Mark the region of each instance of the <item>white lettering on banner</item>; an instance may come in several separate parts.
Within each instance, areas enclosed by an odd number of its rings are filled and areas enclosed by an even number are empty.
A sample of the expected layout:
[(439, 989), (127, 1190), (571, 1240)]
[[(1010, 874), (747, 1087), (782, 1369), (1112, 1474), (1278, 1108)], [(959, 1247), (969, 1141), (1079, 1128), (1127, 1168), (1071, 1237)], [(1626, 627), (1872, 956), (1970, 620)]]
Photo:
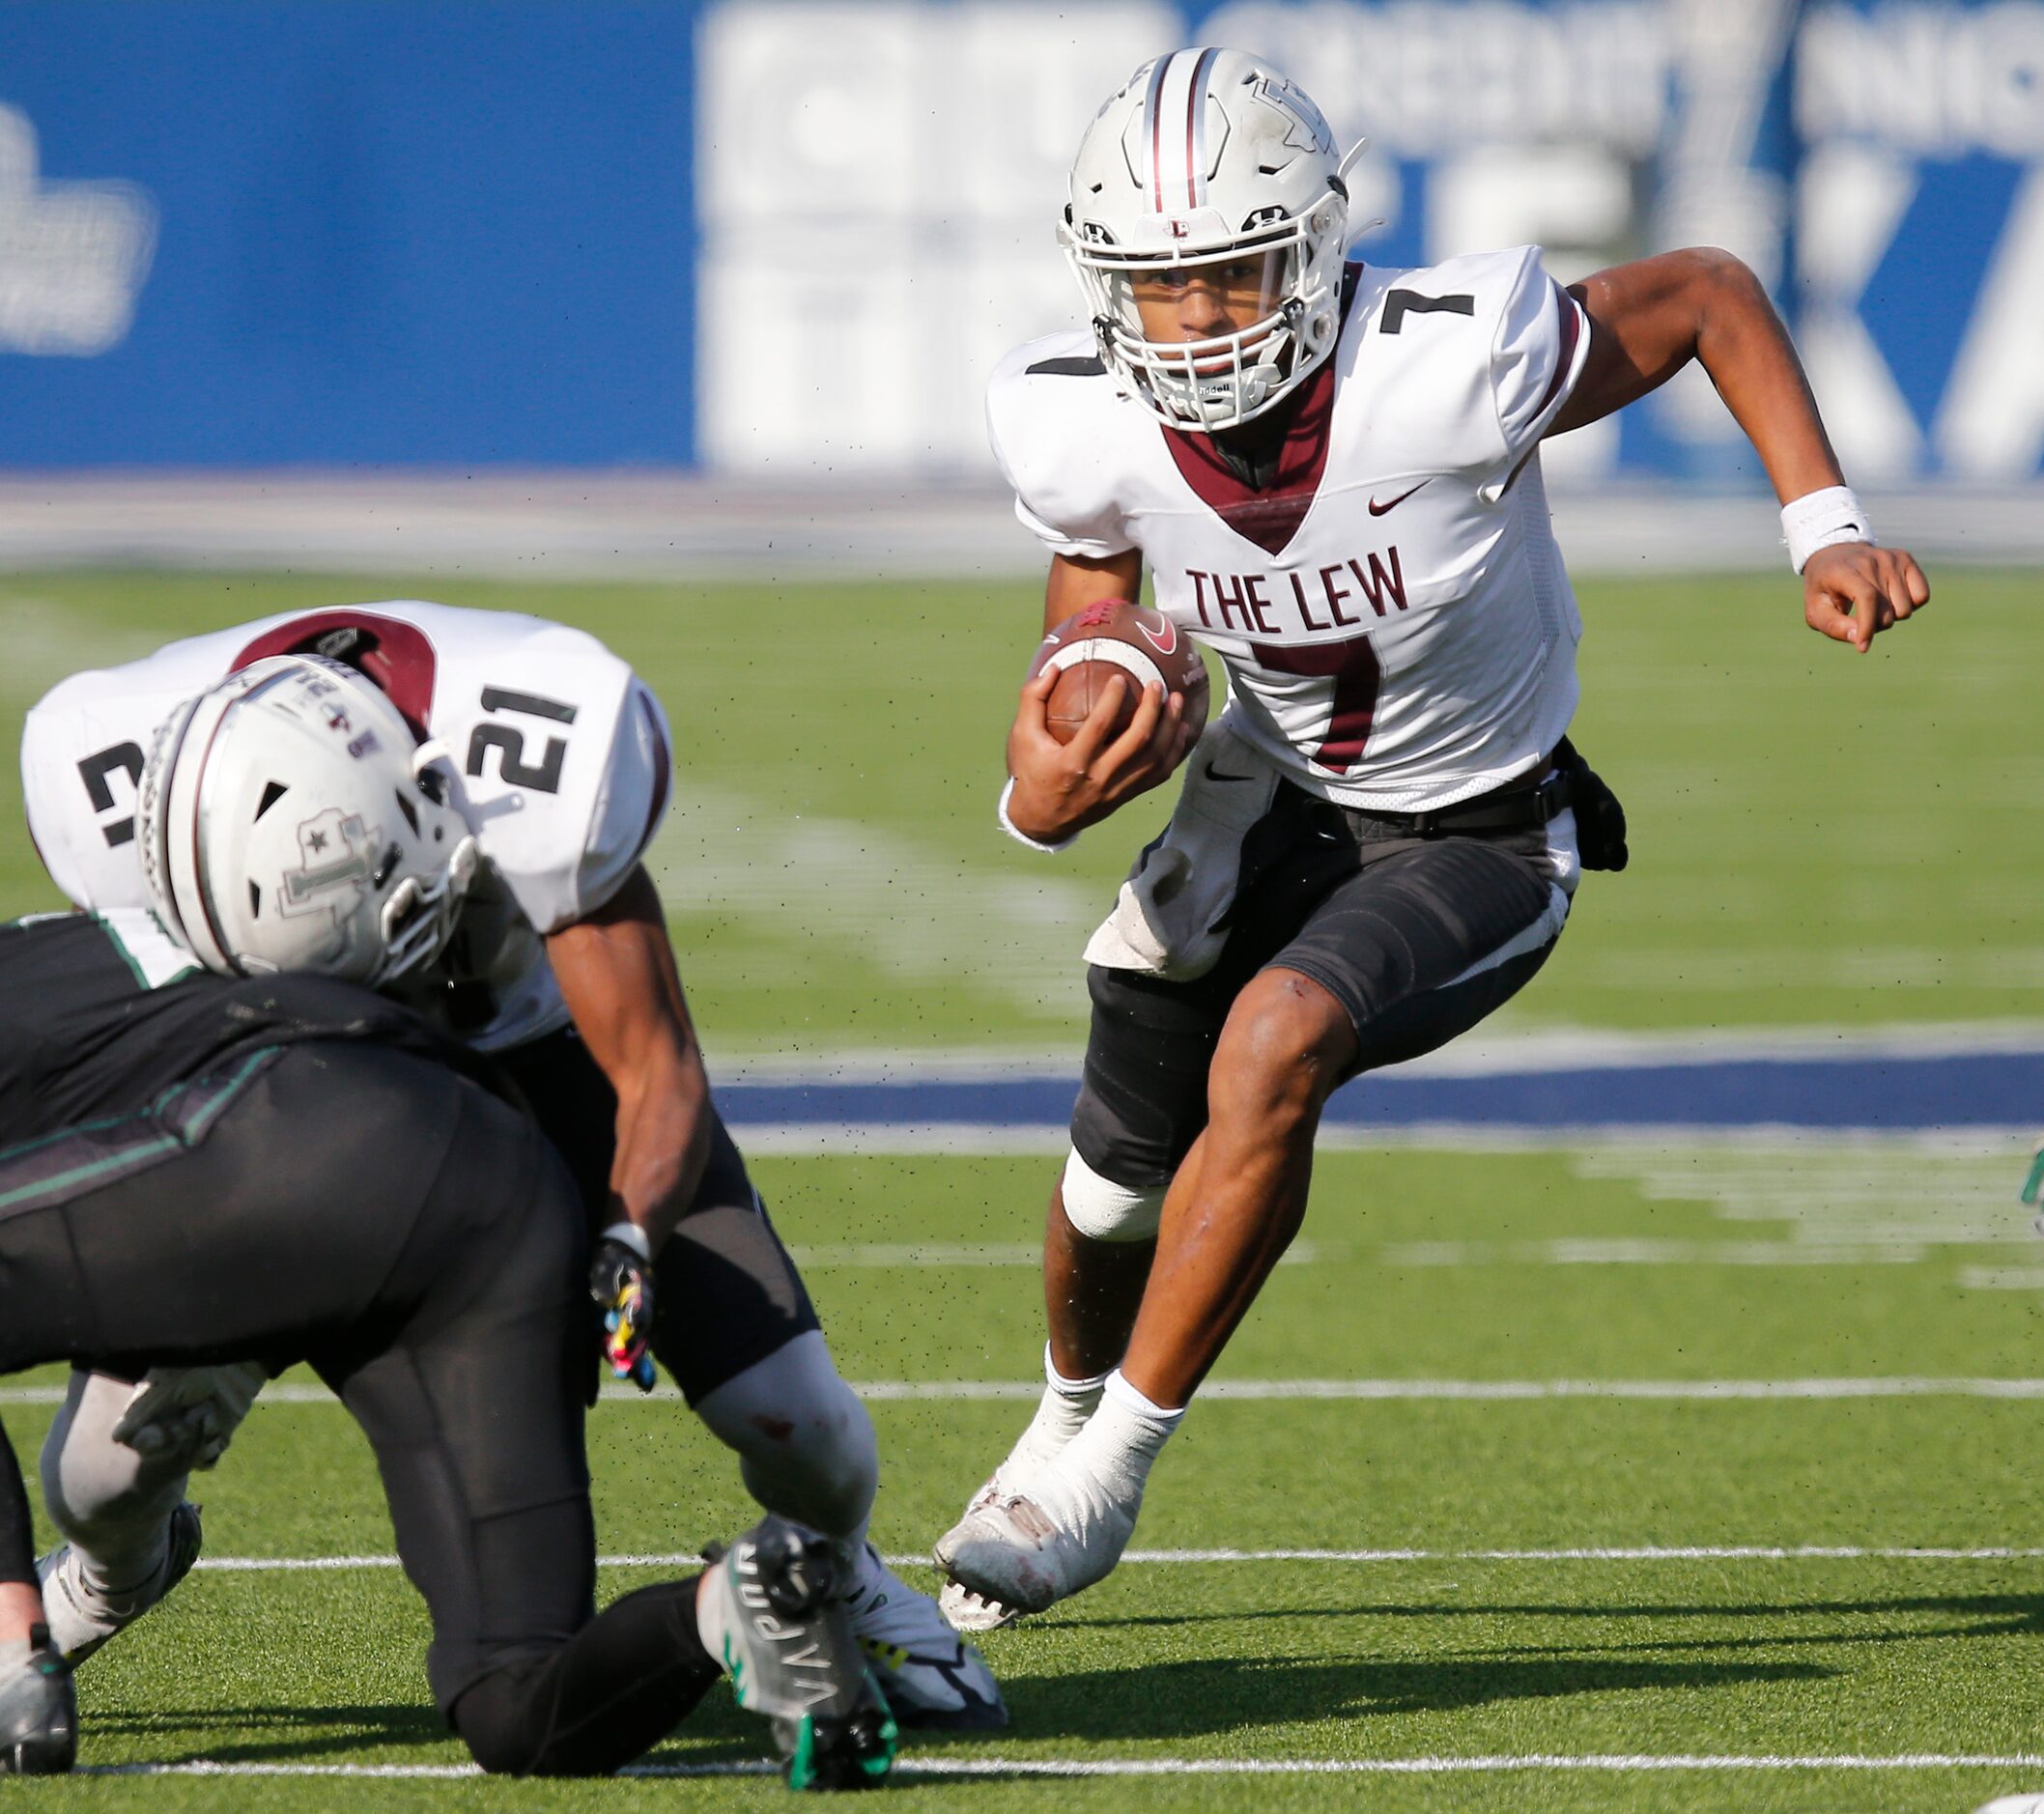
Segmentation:
[(1915, 153), (1949, 156), (1972, 149), (2017, 159), (2044, 155), (2044, 6), (2036, 0), (2006, 0), (1986, 6), (1884, 5), (1869, 13), (1833, 5), (1810, 14), (1800, 36), (1794, 116), (1801, 133), (1813, 143), (1838, 136), (1862, 137)]
[(697, 37), (698, 383), (701, 449), (713, 467), (826, 482), (866, 471), (986, 469), (983, 393), (986, 373), (1013, 344), (1080, 320), (1080, 301), (1053, 240), (1074, 146), (1103, 97), (1183, 30), (1176, 6), (1100, 3), (1078, 15), (1036, 5), (817, 4), (815, 0), (727, 0), (707, 14)]
[(1973, 479), (2030, 477), (2044, 459), (2044, 333), (2039, 332), (2037, 298), (2044, 293), (2044, 168), (2032, 169), (2019, 190), (1951, 376), (1932, 439), (1947, 468)]
[(157, 213), (149, 194), (134, 184), (121, 182), (45, 182), (40, 178), (37, 133), (22, 111), (0, 103), (0, 353), (84, 356), (102, 354), (127, 337), (155, 249)]
[(1380, 152), (1413, 158), (1464, 150), (1474, 142), (1597, 142), (1644, 157), (1660, 145), (1666, 118), (1675, 34), (1669, 9), (1659, 0), (1589, 0), (1552, 5), (1506, 4), (1478, 5), (1246, 4), (1222, 7), (1199, 26), (1202, 43), (1250, 45), (1300, 77), (1325, 108), (1339, 137), (1367, 133)]

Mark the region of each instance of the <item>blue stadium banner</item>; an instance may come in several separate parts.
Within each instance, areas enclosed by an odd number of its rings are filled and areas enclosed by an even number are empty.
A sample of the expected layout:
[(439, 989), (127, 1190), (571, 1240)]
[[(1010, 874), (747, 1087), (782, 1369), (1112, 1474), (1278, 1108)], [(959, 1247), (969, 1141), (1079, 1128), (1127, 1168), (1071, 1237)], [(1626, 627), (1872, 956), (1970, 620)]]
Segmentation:
[[(1098, 101), (1142, 59), (1189, 40), (1240, 43), (1295, 71), (1343, 132), (1373, 140), (1356, 183), (1365, 258), (1401, 264), (1533, 240), (1564, 279), (1665, 245), (1726, 244), (1759, 269), (1795, 324), (1824, 407), (1862, 481), (2030, 482), (2044, 466), (2044, 344), (2030, 298), (2044, 292), (2044, 0), (1248, 0), (1213, 8), (1111, 0), (1077, 9), (1036, 0), (673, 0), (673, 4), (334, 0), (19, 0), (0, 10), (0, 461), (11, 467), (699, 466), (816, 484), (843, 474), (988, 474), (979, 411), (984, 373), (1007, 345), (1074, 320), (1078, 300), (1051, 239), (1070, 150)], [(1696, 375), (1622, 418), (1554, 445), (1557, 476), (1695, 475), (1756, 483), (1750, 455)]]

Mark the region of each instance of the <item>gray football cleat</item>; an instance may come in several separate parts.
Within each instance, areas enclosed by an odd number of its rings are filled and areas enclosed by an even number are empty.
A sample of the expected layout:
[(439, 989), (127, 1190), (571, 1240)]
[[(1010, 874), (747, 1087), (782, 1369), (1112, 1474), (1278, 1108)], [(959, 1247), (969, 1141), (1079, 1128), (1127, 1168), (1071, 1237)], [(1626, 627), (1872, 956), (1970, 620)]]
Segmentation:
[(1008, 1715), (996, 1681), (977, 1650), (961, 1640), (933, 1599), (909, 1587), (888, 1569), (873, 1546), (866, 1543), (843, 1597), (854, 1633), (898, 1724), (905, 1729), (958, 1732), (998, 1730), (1008, 1725)]
[(80, 1557), (70, 1544), (59, 1546), (37, 1565), (45, 1617), (57, 1653), (74, 1668), (165, 1598), (190, 1571), (201, 1550), (203, 1536), (200, 1507), (186, 1500), (171, 1512), (165, 1553), (157, 1569), (141, 1583), (112, 1594), (90, 1583)]
[(42, 1774), (69, 1772), (76, 1760), (78, 1717), (75, 1690), (71, 1669), (52, 1645), (48, 1628), (37, 1624), (30, 1630), (30, 1654), (25, 1663), (0, 1686), (0, 1774)]
[(893, 1764), (898, 1734), (883, 1694), (872, 1680), (844, 1604), (832, 1542), (770, 1514), (712, 1560), (698, 1603), (698, 1622), (704, 1644), (729, 1674), (739, 1706), (768, 1717), (792, 1790), (856, 1789), (879, 1786)]

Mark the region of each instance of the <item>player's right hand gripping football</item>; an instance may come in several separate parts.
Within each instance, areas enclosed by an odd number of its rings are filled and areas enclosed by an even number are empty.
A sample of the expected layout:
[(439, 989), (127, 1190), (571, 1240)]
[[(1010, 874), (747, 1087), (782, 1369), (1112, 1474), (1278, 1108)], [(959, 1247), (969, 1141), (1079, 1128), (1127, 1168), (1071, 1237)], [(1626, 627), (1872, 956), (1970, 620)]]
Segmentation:
[(627, 1221), (607, 1228), (592, 1255), (589, 1281), (591, 1295), (603, 1313), (603, 1350), (615, 1377), (632, 1381), (642, 1392), (653, 1391), (656, 1367), (648, 1346), (654, 1312), (655, 1291), (649, 1243), (643, 1232)]
[(1008, 804), (1010, 822), (1027, 836), (1048, 844), (1057, 842), (1108, 816), (1122, 804), (1167, 780), (1188, 752), (1192, 740), (1183, 718), (1184, 696), (1151, 683), (1126, 728), (1117, 737), (1109, 736), (1129, 680), (1117, 675), (1104, 687), (1086, 720), (1067, 744), (1057, 741), (1046, 723), (1048, 702), (1061, 675), (1048, 667), (1024, 686), (1008, 743), (1008, 767), (1016, 783)]

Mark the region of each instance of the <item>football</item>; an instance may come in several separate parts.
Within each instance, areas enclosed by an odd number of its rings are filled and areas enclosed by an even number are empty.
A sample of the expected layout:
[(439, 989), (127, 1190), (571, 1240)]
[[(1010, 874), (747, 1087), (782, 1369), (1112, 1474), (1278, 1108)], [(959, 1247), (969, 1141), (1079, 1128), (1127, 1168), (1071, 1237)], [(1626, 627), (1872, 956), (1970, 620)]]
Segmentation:
[(1120, 675), (1125, 686), (1109, 736), (1119, 736), (1132, 721), (1147, 686), (1154, 681), (1184, 696), (1184, 719), (1195, 740), (1206, 725), (1209, 702), (1208, 674), (1193, 640), (1160, 612), (1121, 599), (1093, 603), (1046, 633), (1027, 676), (1033, 680), (1048, 667), (1061, 673), (1047, 705), (1046, 722), (1052, 736), (1068, 743), (1085, 722), (1110, 679)]

